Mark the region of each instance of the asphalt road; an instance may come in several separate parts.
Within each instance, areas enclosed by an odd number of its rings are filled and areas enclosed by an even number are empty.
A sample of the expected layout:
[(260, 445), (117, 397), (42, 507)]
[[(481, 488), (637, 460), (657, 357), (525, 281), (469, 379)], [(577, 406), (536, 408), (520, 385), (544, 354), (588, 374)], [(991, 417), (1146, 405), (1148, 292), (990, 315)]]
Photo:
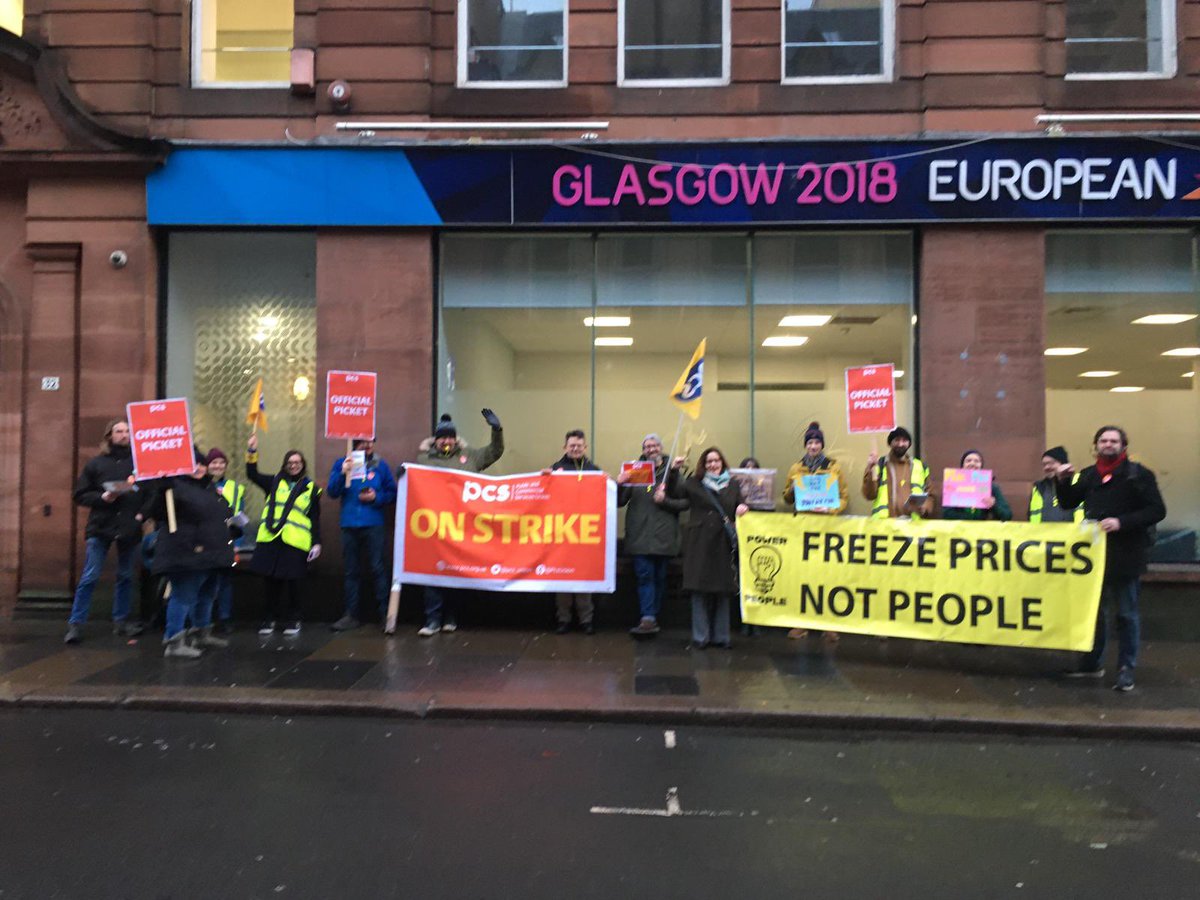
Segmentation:
[(1159, 743), (994, 740), (626, 726), (457, 723), (74, 710), (9, 710), (0, 713), (0, 898), (503, 898), (850, 897), (854, 898), (1117, 897), (1195, 898), (1200, 889), (1200, 746)]

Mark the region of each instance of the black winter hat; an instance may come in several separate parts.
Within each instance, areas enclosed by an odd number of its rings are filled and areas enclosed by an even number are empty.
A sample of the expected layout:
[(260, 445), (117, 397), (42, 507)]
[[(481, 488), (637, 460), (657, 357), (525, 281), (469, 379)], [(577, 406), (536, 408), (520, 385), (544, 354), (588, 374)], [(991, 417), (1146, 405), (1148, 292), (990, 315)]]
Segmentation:
[(907, 429), (902, 426), (899, 426), (892, 430), (887, 437), (887, 443), (890, 445), (895, 438), (900, 437), (906, 438), (911, 445), (913, 441), (912, 435)]
[(825, 444), (825, 438), (818, 422), (814, 421), (809, 424), (804, 435), (804, 443), (806, 444), (811, 440), (815, 439), (820, 441), (823, 447)]
[(441, 438), (446, 437), (457, 438), (457, 433), (456, 427), (448, 414), (442, 414), (434, 430), (434, 438)]
[(1067, 451), (1063, 446), (1059, 445), (1048, 449), (1043, 453), (1043, 457), (1051, 457), (1061, 464), (1067, 464), (1069, 461)]

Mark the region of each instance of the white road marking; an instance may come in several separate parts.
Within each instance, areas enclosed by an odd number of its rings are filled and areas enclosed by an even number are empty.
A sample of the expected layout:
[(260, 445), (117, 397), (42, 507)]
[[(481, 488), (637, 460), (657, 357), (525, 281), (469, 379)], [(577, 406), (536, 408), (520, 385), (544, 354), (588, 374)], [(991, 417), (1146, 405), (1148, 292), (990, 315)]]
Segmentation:
[(614, 815), (664, 817), (703, 817), (712, 818), (758, 816), (758, 810), (753, 810), (749, 812), (732, 810), (682, 810), (679, 800), (677, 787), (670, 787), (667, 792), (665, 808), (641, 808), (594, 806), (590, 808), (590, 813), (600, 815)]
[(676, 734), (674, 730), (668, 730), (664, 732), (664, 741), (666, 749), (674, 749), (676, 746)]

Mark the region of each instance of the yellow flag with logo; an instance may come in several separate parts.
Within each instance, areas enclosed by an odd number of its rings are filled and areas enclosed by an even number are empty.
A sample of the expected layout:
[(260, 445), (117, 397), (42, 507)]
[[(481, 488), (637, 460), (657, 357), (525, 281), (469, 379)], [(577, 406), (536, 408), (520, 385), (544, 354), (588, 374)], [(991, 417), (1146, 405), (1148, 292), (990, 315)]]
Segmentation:
[(693, 420), (698, 419), (701, 409), (703, 378), (704, 360), (706, 349), (706, 338), (701, 340), (688, 365), (676, 383), (670, 394), (670, 399)]
[(262, 378), (259, 377), (253, 393), (246, 418), (246, 424), (252, 424), (256, 430), (268, 431), (267, 417)]

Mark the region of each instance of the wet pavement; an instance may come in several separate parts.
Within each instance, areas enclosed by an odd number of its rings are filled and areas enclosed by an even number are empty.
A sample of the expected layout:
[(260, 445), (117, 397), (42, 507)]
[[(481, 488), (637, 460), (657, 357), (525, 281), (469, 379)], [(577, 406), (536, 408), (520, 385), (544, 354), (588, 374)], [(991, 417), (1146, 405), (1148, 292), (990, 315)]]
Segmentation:
[(61, 898), (596, 898), (731, 897), (1045, 898), (1131, 896), (1194, 898), (1200, 853), (1200, 745), (1163, 741), (980, 737), (719, 728), (690, 725), (404, 721), (364, 718), (24, 708), (0, 710), (0, 790), (7, 828), (0, 846), (0, 898)]
[(614, 625), (593, 635), (491, 627), (420, 639), (411, 627), (389, 638), (370, 625), (342, 636), (309, 624), (298, 638), (260, 638), (247, 626), (233, 635), (230, 649), (209, 652), (199, 661), (163, 660), (157, 634), (131, 640), (112, 636), (105, 622), (92, 622), (82, 646), (62, 645), (63, 624), (42, 619), (0, 623), (0, 706), (99, 706), (133, 708), (338, 713), (430, 718), (524, 718), (659, 722), (664, 721), (1021, 733), (1094, 734), (1200, 738), (1200, 655), (1191, 588), (1149, 606), (1136, 691), (1118, 695), (1105, 681), (1073, 681), (1057, 677), (1076, 660), (1073, 654), (846, 636), (834, 646), (816, 637), (790, 641), (780, 629), (736, 639), (733, 650), (689, 648), (685, 632), (666, 630), (657, 639), (636, 641)]

